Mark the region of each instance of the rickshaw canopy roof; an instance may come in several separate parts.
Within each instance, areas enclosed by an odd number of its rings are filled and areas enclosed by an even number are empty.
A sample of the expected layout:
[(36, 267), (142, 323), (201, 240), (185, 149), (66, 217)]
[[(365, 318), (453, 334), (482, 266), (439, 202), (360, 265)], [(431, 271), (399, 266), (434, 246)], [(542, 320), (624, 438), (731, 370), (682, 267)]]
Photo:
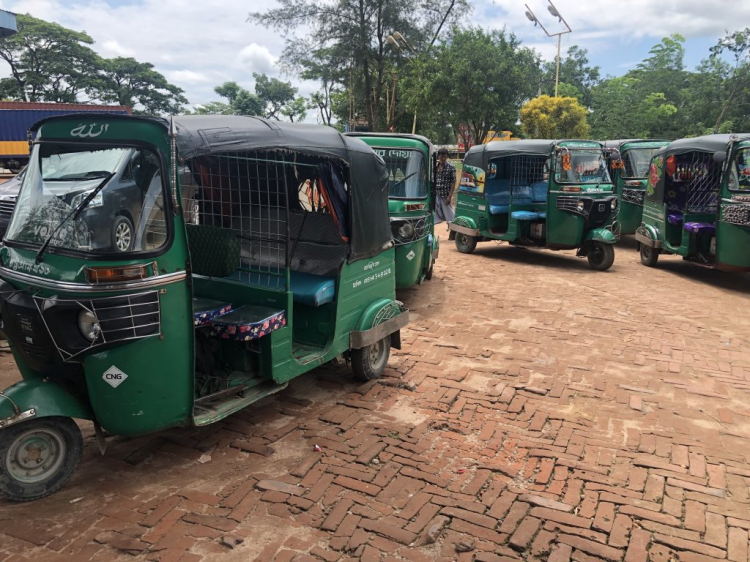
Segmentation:
[(350, 137), (386, 138), (410, 140), (418, 141), (429, 147), (431, 152), (433, 148), (433, 145), (429, 139), (421, 135), (402, 133), (383, 133), (361, 132), (350, 132), (345, 134), (345, 136)]
[(730, 140), (734, 137), (739, 142), (750, 139), (750, 133), (736, 134), (738, 135), (722, 134), (707, 135), (698, 137), (679, 139), (670, 143), (657, 153), (657, 155), (665, 155), (663, 154), (676, 155), (695, 151), (702, 152), (723, 152), (727, 150)]
[[(530, 140), (506, 141), (493, 141), (485, 144), (472, 146), (464, 157), (464, 164), (486, 168), (490, 160), (498, 157), (519, 155), (536, 156), (549, 156), (556, 146), (564, 146), (568, 144), (588, 144), (593, 148), (601, 147), (601, 143), (594, 141), (568, 139), (563, 140), (554, 140), (534, 139)], [(579, 148), (587, 148), (583, 146)]]

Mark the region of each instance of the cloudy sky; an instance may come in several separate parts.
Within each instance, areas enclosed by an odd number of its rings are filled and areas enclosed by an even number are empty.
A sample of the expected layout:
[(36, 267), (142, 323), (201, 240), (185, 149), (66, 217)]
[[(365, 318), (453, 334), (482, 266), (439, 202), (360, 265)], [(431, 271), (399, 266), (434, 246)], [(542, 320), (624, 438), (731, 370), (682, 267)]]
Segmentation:
[[(250, 90), (254, 88), (253, 71), (292, 81), (304, 96), (318, 89), (316, 84), (281, 74), (276, 64), (285, 43), (275, 32), (247, 22), (247, 12), (272, 6), (273, 0), (267, 2), (234, 0), (146, 0), (0, 0), (0, 7), (18, 13), (25, 13), (75, 29), (86, 31), (95, 41), (94, 48), (104, 57), (127, 56), (150, 62), (172, 82), (184, 89), (191, 104), (199, 104), (218, 99), (211, 88), (228, 80), (234, 80)], [(604, 75), (621, 75), (647, 56), (648, 50), (664, 36), (679, 33), (686, 37), (686, 62), (690, 68), (707, 56), (709, 47), (728, 30), (732, 31), (750, 24), (750, 3), (736, 0), (626, 0), (603, 2), (596, 0), (553, 0), (572, 28), (574, 33), (562, 36), (563, 55), (569, 45), (577, 44), (588, 49), (591, 61), (601, 67)], [(548, 38), (524, 16), (524, 0), (472, 0), (473, 12), (467, 19), (492, 29), (505, 26), (550, 60), (555, 56), (556, 40)], [(552, 34), (560, 29), (546, 10), (547, 0), (528, 0), (527, 3)], [(8, 66), (0, 62), (0, 76), (8, 76)]]

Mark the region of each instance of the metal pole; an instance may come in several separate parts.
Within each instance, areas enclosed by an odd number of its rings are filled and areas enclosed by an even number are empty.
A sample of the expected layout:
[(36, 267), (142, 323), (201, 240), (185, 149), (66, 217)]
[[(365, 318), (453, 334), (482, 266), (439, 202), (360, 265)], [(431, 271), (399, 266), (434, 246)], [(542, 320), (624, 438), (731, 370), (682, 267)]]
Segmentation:
[(555, 93), (555, 97), (558, 97), (558, 86), (559, 78), (560, 60), (561, 38), (561, 34), (558, 34), (557, 58), (556, 70)]
[(412, 131), (412, 134), (415, 134), (416, 130), (417, 116), (417, 112), (415, 109), (414, 115)]

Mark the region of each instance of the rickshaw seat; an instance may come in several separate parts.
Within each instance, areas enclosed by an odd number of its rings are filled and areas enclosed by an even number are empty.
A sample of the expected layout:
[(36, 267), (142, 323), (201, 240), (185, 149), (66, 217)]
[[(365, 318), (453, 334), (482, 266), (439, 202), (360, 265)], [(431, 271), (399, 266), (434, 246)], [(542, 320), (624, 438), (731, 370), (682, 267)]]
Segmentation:
[(545, 182), (536, 182), (531, 185), (532, 195), (532, 200), (535, 202), (547, 202), (547, 190), (548, 184)]
[(674, 225), (681, 225), (683, 221), (683, 215), (678, 213), (672, 213), (668, 214), (667, 219), (668, 223)]
[(252, 305), (245, 305), (229, 313), (211, 320), (211, 333), (224, 339), (240, 341), (248, 341), (258, 339), (286, 325), (286, 310), (276, 310), (267, 307)]
[(510, 206), (508, 205), (494, 205), (490, 204), (489, 206), (490, 214), (496, 215), (499, 214), (505, 214), (509, 212)]
[(683, 229), (689, 232), (699, 234), (711, 235), (715, 234), (716, 229), (715, 225), (710, 223), (696, 222), (688, 222), (684, 224)]
[(226, 314), (232, 311), (232, 304), (201, 297), (193, 297), (193, 309), (194, 325), (197, 327), (208, 325), (213, 319)]
[(511, 218), (517, 220), (538, 220), (540, 217), (539, 213), (530, 211), (515, 211), (511, 213)]
[[(293, 301), (302, 304), (317, 307), (334, 301), (336, 292), (335, 279), (309, 273), (291, 270), (290, 275), (290, 289), (293, 294)], [(238, 270), (227, 278), (256, 285), (275, 288), (279, 286), (283, 287), (283, 279), (276, 275), (245, 272)]]

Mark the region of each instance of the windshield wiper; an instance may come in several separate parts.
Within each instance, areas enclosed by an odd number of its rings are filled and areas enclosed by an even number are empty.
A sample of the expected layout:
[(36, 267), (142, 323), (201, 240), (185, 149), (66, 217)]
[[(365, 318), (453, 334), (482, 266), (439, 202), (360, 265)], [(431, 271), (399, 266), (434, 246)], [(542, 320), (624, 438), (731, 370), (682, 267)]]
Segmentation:
[(114, 173), (109, 173), (97, 187), (91, 191), (87, 197), (83, 199), (79, 205), (61, 221), (58, 225), (49, 235), (37, 253), (35, 259), (35, 263), (38, 263), (42, 261), (44, 254), (51, 241), (55, 236), (63, 225), (67, 223), (71, 218), (75, 221), (83, 210), (85, 209), (94, 197), (98, 194), (114, 175)]
[(397, 183), (390, 187), (396, 187), (400, 185), (400, 184), (404, 182), (408, 179), (413, 176), (419, 172), (414, 172), (412, 173), (398, 181)]

